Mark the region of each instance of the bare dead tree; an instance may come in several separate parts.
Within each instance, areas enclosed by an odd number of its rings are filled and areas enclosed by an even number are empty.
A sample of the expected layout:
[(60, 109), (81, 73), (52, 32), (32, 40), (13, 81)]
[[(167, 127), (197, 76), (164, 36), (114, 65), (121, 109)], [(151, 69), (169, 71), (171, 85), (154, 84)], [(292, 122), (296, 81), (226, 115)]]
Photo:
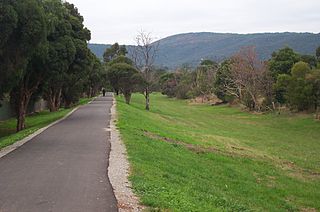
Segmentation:
[(229, 83), (226, 87), (227, 92), (232, 95), (236, 97), (248, 107), (251, 109), (258, 111), (261, 111), (262, 107), (262, 103), (267, 97), (271, 89), (272, 83), (269, 83), (271, 79), (268, 74), (268, 70), (266, 64), (258, 59), (256, 52), (254, 47), (245, 47), (232, 57), (231, 72)]
[(143, 93), (145, 97), (146, 102), (145, 106), (146, 110), (150, 110), (150, 94), (152, 91), (150, 90), (150, 86), (152, 82), (152, 69), (156, 58), (159, 45), (159, 42), (154, 42), (155, 39), (151, 36), (151, 33), (147, 33), (143, 31), (140, 31), (136, 37), (135, 39), (137, 46), (133, 48), (131, 52), (130, 51), (130, 55), (134, 62), (137, 69), (140, 70), (144, 80)]

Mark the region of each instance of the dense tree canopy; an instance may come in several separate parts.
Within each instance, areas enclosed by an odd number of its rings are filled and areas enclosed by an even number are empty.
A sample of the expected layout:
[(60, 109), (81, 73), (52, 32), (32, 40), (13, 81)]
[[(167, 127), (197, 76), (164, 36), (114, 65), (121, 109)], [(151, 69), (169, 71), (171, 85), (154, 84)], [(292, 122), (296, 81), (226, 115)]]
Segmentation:
[(113, 59), (119, 56), (125, 56), (127, 53), (126, 47), (123, 45), (121, 46), (117, 43), (116, 43), (111, 46), (111, 47), (106, 49), (103, 55), (104, 62), (107, 63), (109, 62)]
[(0, 2), (0, 21), (1, 29), (0, 33), (1, 37), (0, 44), (0, 99), (5, 93), (10, 94), (11, 103), (16, 110), (17, 120), (17, 131), (24, 129), (25, 125), (24, 121), (28, 105), (31, 99), (42, 95), (48, 102), (50, 111), (55, 111), (59, 109), (62, 100), (65, 106), (68, 107), (77, 101), (84, 92), (91, 96), (96, 93), (105, 81), (101, 78), (107, 77), (99, 61), (90, 51), (87, 46), (87, 43), (90, 39), (90, 31), (82, 25), (84, 20), (74, 5), (67, 2), (64, 3), (59, 0), (48, 0), (44, 1), (32, 0), (19, 0), (13, 1), (5, 0)]
[(19, 0), (15, 1), (1, 1), (0, 6), (1, 13), (0, 18), (1, 27), (0, 60), (0, 72), (1, 76), (0, 83), (0, 96), (5, 92), (7, 92), (17, 84), (24, 74), (29, 60), (37, 49), (37, 48), (44, 40), (47, 33), (47, 26), (45, 12), (40, 2), (36, 0)]
[(291, 66), (292, 68), (293, 64), (299, 61), (299, 55), (293, 51), (294, 50), (288, 47), (284, 47), (286, 48), (281, 49), (278, 51), (273, 53), (272, 56), (272, 57), (269, 62), (269, 68), (274, 78), (276, 79), (279, 74), (290, 74)]

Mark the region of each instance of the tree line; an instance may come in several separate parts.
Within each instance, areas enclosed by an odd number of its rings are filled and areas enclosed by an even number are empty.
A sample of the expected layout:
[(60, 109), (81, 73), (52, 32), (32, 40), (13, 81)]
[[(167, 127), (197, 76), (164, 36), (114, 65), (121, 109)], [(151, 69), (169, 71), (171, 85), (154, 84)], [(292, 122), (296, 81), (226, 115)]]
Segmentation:
[(28, 105), (33, 101), (41, 97), (47, 100), (50, 111), (56, 111), (62, 106), (68, 108), (77, 102), (82, 95), (93, 96), (98, 92), (106, 80), (106, 74), (101, 62), (87, 47), (87, 43), (91, 37), (91, 33), (83, 24), (84, 19), (73, 4), (59, 0), (2, 0), (0, 3), (0, 24), (1, 28), (0, 35), (0, 99), (6, 98), (10, 98), (10, 102), (16, 113), (17, 123), (17, 132), (25, 128), (25, 118)]
[[(136, 62), (142, 60), (135, 54), (128, 54), (124, 46), (114, 45), (105, 51), (105, 61), (110, 82), (117, 94), (120, 92), (124, 94), (127, 103), (130, 104), (131, 92), (141, 92), (146, 96), (149, 92), (157, 91), (170, 97), (175, 97), (181, 99), (191, 99), (199, 97), (206, 101), (213, 99), (217, 100), (212, 104), (225, 103), (242, 104), (249, 110), (259, 112), (273, 110), (279, 110), (282, 108), (289, 108), (290, 110), (315, 112), (318, 119), (320, 118), (319, 112), (320, 104), (320, 47), (316, 49), (315, 55), (303, 55), (296, 53), (293, 49), (286, 47), (274, 52), (268, 61), (263, 61), (259, 59), (254, 47), (243, 47), (239, 51), (229, 58), (219, 63), (206, 59), (201, 61), (197, 68), (192, 68), (184, 65), (174, 71), (163, 69), (157, 69), (151, 62), (148, 67), (145, 59), (142, 63)], [(152, 52), (152, 59), (156, 54), (156, 46), (147, 42), (149, 49), (143, 45), (141, 46), (142, 50), (138, 47), (134, 48), (135, 53), (140, 50), (145, 58), (151, 57), (147, 52)], [(113, 54), (114, 57), (109, 57), (109, 52), (115, 47), (122, 50), (119, 55)], [(146, 108), (148, 109), (149, 103), (146, 97)]]
[(188, 68), (180, 68), (174, 72), (170, 72), (166, 73), (162, 76), (160, 81), (162, 93), (172, 97), (183, 98), (193, 98), (198, 96), (207, 97), (214, 95), (225, 103), (240, 103), (250, 110), (255, 111), (277, 110), (278, 108), (285, 107), (297, 111), (310, 111), (317, 112), (317, 118), (319, 118), (320, 97), (320, 46), (316, 51), (315, 56), (311, 55), (301, 55), (295, 52), (291, 48), (286, 47), (273, 53), (271, 59), (267, 61), (261, 61), (258, 57), (254, 47), (244, 47), (230, 58), (219, 63), (209, 60), (203, 60), (195, 70)]

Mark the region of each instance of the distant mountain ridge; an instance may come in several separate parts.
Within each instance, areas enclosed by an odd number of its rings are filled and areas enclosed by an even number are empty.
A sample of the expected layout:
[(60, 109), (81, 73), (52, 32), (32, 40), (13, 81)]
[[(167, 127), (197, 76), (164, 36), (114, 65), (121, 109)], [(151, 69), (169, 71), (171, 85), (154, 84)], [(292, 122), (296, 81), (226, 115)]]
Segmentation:
[[(179, 34), (167, 37), (160, 40), (158, 55), (155, 63), (158, 66), (166, 67), (173, 69), (185, 64), (195, 66), (199, 63), (201, 59), (211, 59), (216, 61), (220, 61), (231, 56), (242, 47), (247, 46), (255, 46), (258, 54), (261, 59), (267, 59), (271, 57), (272, 52), (284, 47), (288, 46), (301, 54), (315, 54), (315, 50), (320, 44), (320, 34), (308, 33), (294, 33), (290, 32), (278, 33), (266, 33), (244, 34), (222, 33), (200, 32), (196, 33), (191, 33)], [(105, 48), (110, 47), (110, 45), (100, 44), (89, 44), (89, 48), (101, 59)], [(134, 48), (134, 46), (127, 46), (128, 49)]]

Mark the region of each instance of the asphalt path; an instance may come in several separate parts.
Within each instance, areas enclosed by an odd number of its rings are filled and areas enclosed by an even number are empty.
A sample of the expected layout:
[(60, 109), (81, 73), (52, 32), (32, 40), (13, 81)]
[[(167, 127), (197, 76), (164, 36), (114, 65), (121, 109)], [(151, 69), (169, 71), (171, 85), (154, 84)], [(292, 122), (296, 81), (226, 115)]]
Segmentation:
[(110, 109), (112, 105), (112, 98), (110, 94), (105, 97), (98, 97), (92, 103), (82, 106), (66, 119), (51, 127), (22, 146), (0, 159), (0, 212), (35, 212), (54, 211), (61, 212), (102, 211), (109, 212), (118, 211), (117, 204), (112, 187), (109, 181), (107, 171), (110, 148), (110, 132), (108, 131), (110, 116)]

